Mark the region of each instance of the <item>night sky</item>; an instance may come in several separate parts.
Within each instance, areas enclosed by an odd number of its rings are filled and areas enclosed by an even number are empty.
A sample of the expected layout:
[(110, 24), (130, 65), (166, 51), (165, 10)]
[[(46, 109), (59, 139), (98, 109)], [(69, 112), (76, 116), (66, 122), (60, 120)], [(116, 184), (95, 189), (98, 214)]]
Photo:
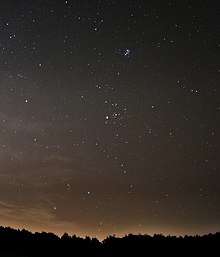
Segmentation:
[(203, 234), (220, 230), (220, 120), (220, 8), (219, 1), (186, 0), (182, 1), (136, 0), (113, 1), (69, 0), (9, 0), (0, 2), (0, 225), (37, 231), (51, 231), (61, 236), (65, 231), (72, 235), (97, 237), (101, 239), (109, 235), (122, 236), (129, 233), (153, 234), (158, 233), (178, 235), (189, 234)]

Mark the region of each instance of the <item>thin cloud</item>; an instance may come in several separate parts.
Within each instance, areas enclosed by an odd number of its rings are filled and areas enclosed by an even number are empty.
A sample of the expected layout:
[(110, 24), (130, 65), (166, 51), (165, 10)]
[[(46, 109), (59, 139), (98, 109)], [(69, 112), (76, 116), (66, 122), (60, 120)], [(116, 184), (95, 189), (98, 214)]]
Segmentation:
[(71, 231), (72, 230), (78, 226), (72, 222), (66, 222), (57, 220), (57, 218), (54, 211), (53, 213), (49, 208), (35, 207), (29, 207), (12, 204), (2, 201), (0, 201), (0, 216), (1, 220), (8, 222), (9, 225), (11, 220), (12, 222), (13, 220), (13, 225), (16, 224), (15, 226), (18, 227), (24, 227), (28, 229), (30, 224), (32, 228), (40, 229), (49, 231), (51, 230), (56, 231), (59, 233), (70, 230), (71, 227)]

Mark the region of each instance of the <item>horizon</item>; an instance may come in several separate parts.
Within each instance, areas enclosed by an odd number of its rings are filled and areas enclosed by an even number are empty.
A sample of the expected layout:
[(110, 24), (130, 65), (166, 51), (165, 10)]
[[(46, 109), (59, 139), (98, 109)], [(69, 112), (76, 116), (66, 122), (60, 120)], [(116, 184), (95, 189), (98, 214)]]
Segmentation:
[(220, 233), (220, 231), (211, 232), (202, 234), (178, 234), (180, 235), (174, 234), (155, 233), (151, 234), (145, 233), (128, 233), (120, 235), (110, 234), (102, 238), (99, 238), (95, 236), (83, 235), (81, 235), (81, 236), (75, 233), (71, 234), (65, 232), (61, 234), (58, 234), (51, 231), (35, 231), (29, 230), (25, 228), (18, 228), (7, 226), (6, 227), (1, 225), (0, 226), (5, 229), (7, 229), (8, 228), (13, 230), (20, 231), (24, 230), (33, 234), (33, 235), (37, 233), (46, 233), (50, 234), (51, 233), (60, 238), (65, 234), (66, 234), (71, 237), (75, 236), (80, 238), (84, 239), (87, 237), (89, 237), (91, 239), (96, 238), (99, 242), (103, 242), (106, 239), (110, 237), (123, 238), (130, 235), (137, 236), (148, 236), (153, 237), (159, 235), (161, 235), (165, 237), (173, 237), (180, 238), (189, 237), (193, 237), (200, 236), (198, 237), (208, 236), (209, 234), (214, 235), (218, 233)]

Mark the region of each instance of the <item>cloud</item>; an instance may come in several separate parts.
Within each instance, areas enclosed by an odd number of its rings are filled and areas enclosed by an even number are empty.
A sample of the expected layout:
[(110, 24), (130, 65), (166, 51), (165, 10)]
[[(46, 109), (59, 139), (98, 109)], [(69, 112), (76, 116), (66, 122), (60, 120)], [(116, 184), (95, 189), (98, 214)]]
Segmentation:
[(1, 201), (0, 200), (0, 217), (3, 222), (2, 223), (7, 226), (11, 226), (19, 228), (25, 228), (34, 231), (53, 231), (61, 235), (65, 231), (73, 230), (78, 226), (72, 222), (66, 222), (57, 220), (57, 218), (55, 214), (55, 210), (43, 207), (33, 207), (21, 206)]

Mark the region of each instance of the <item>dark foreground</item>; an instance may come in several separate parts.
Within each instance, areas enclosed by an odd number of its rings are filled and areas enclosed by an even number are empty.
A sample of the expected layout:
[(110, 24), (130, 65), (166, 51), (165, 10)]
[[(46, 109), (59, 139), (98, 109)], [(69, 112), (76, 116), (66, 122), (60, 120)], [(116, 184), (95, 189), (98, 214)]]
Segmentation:
[(25, 257), (48, 256), (94, 256), (98, 257), (133, 256), (155, 256), (159, 255), (178, 256), (189, 256), (203, 254), (210, 256), (214, 256), (215, 252), (217, 253), (220, 245), (220, 232), (202, 236), (193, 236), (178, 237), (158, 235), (154, 235), (153, 237), (146, 235), (128, 235), (122, 238), (118, 238), (111, 236), (100, 242), (96, 239), (87, 237), (85, 239), (75, 236), (71, 236), (64, 234), (61, 238), (51, 233), (34, 233), (24, 230), (17, 230), (10, 228), (6, 228), (0, 227), (0, 257)]

